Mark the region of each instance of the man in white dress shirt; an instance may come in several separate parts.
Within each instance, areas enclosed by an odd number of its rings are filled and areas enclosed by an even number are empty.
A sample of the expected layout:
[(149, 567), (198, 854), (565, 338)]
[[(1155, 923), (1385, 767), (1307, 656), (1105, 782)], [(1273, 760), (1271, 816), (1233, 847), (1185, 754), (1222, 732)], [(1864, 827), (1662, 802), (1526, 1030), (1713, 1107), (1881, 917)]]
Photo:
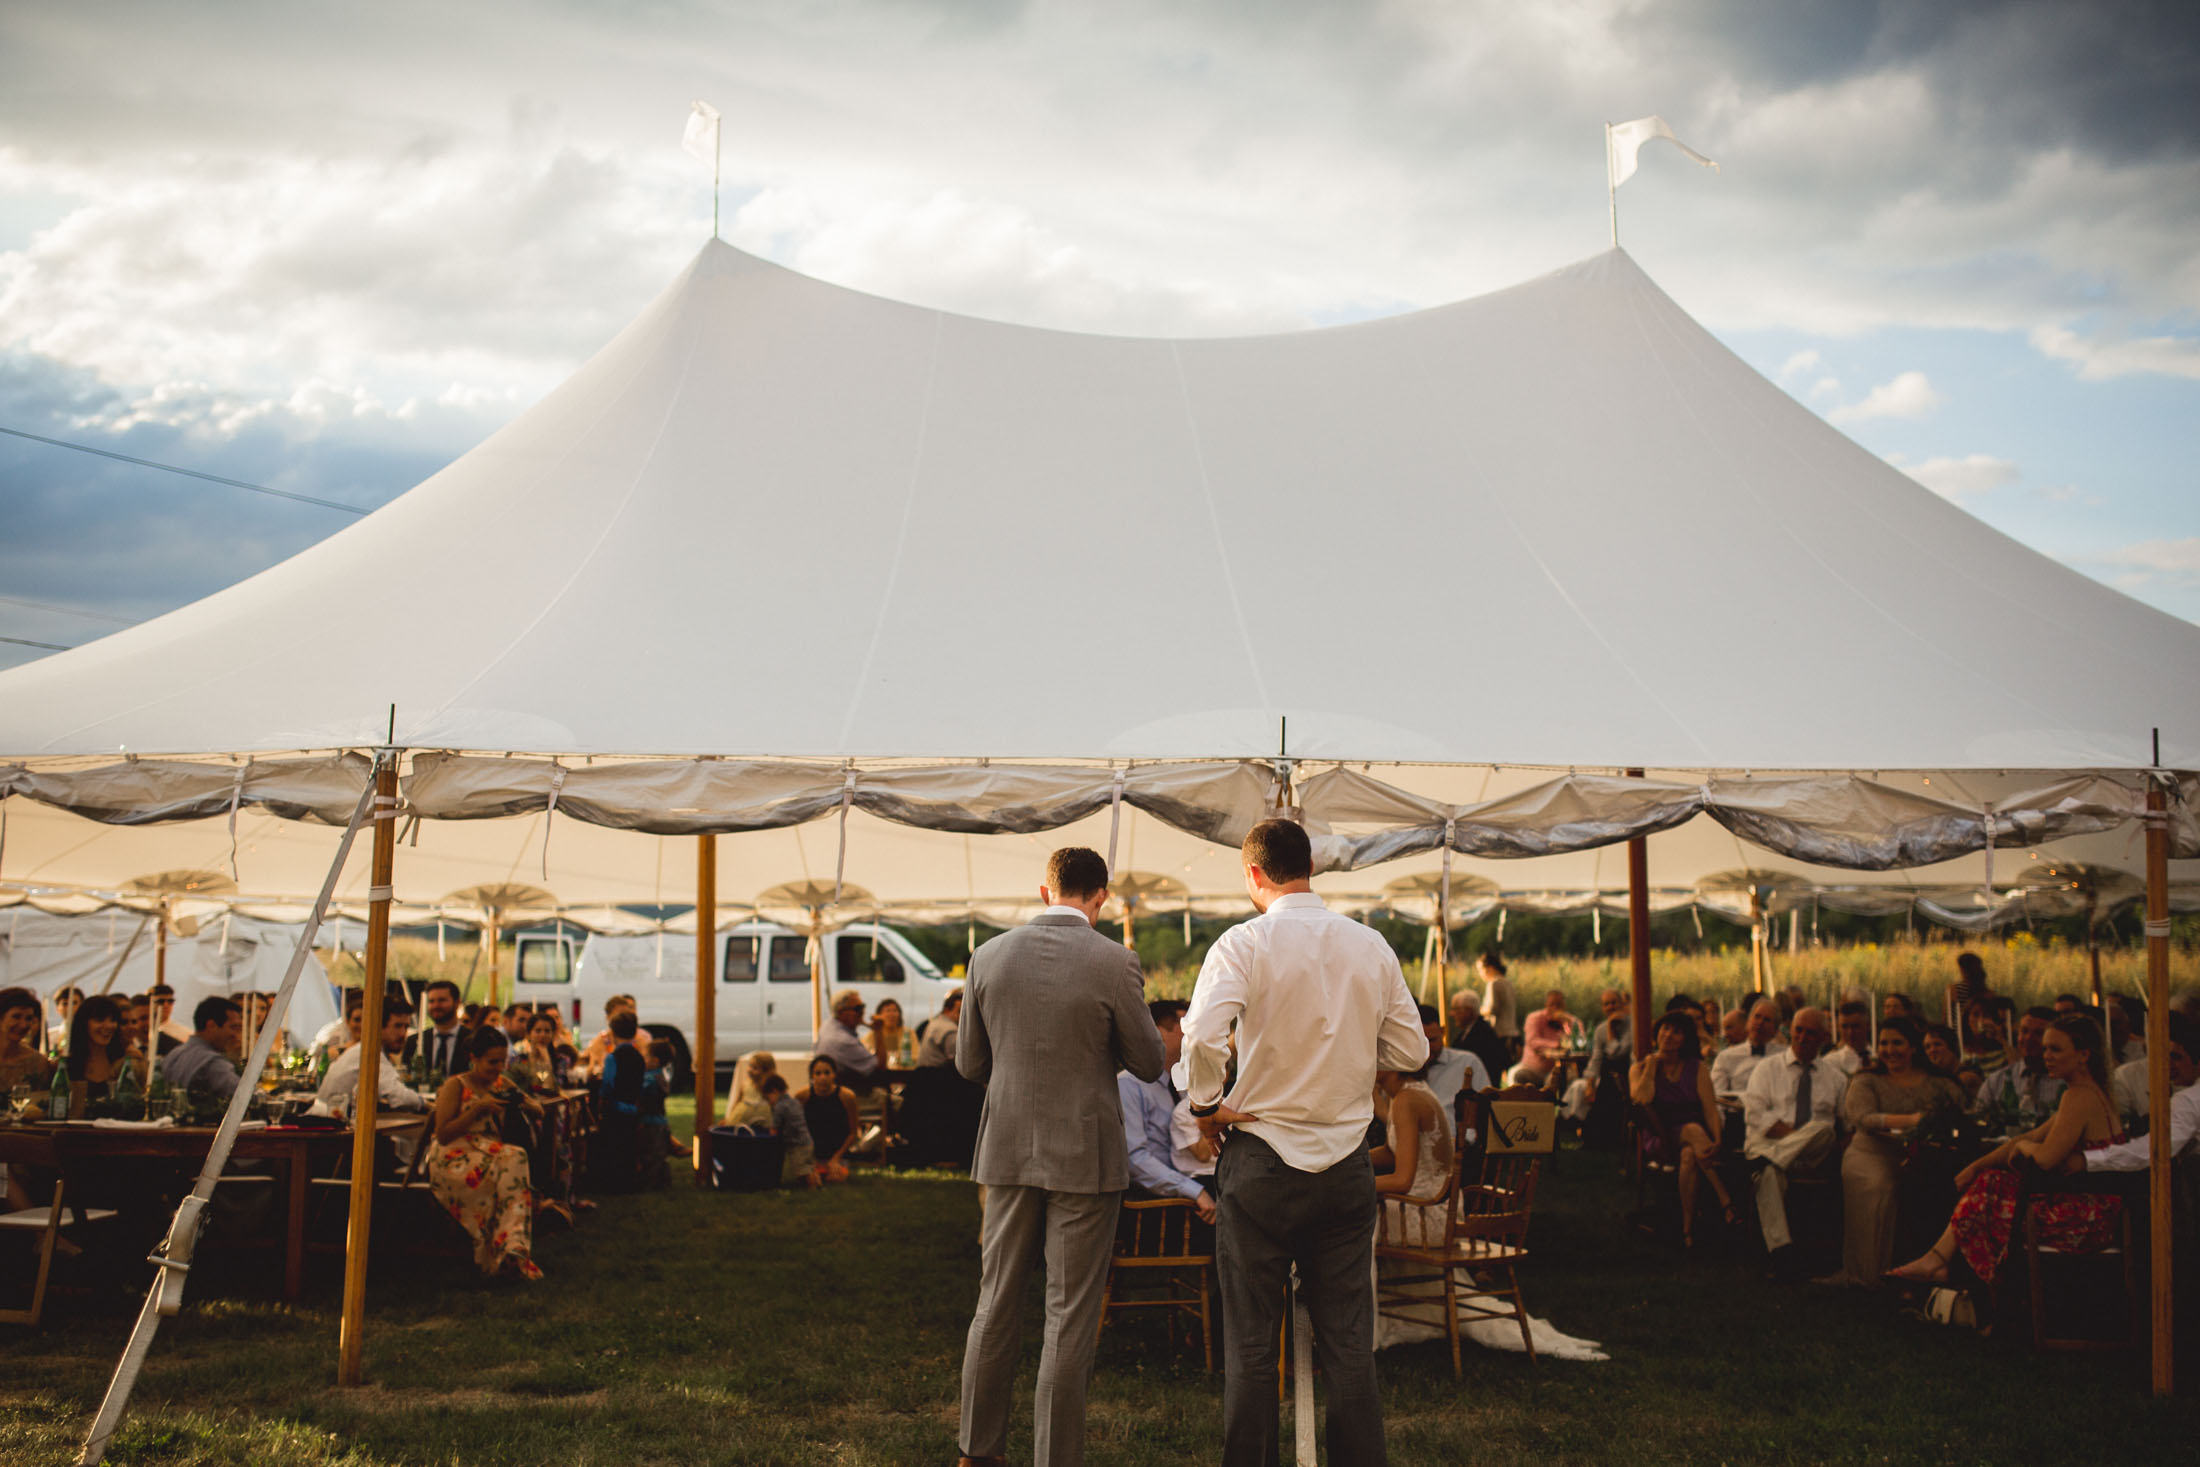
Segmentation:
[(1835, 1027), (1839, 1043), (1826, 1057), (1843, 1072), (1844, 1078), (1852, 1078), (1871, 1062), (1871, 1020), (1869, 1007), (1860, 1001), (1850, 1000), (1840, 1003), (1836, 1012)]
[[(1241, 847), (1248, 892), (1259, 916), (1224, 933), (1207, 954), (1184, 1025), (1188, 1099), (1209, 1130), (1235, 1126), (1218, 1162), (1218, 1265), (1227, 1321), (1223, 1467), (1272, 1467), (1279, 1445), (1276, 1390), (1278, 1328), (1294, 1263), (1328, 1391), (1327, 1458), (1333, 1467), (1362, 1467), (1387, 1461), (1373, 1353), (1372, 1245), (1378, 1204), (1366, 1145), (1376, 1070), (1417, 1071), (1429, 1060), (1430, 1045), (1395, 954), (1375, 930), (1331, 910), (1310, 890), (1311, 851), (1306, 832), (1292, 821), (1272, 820), (1255, 825)], [(1239, 1077), (1226, 1098), (1223, 1091), (1232, 1026), (1237, 1034)]]
[[(409, 1002), (393, 994), (385, 1000), (382, 1033), (382, 1062), (377, 1066), (376, 1085), (378, 1109), (398, 1111), (421, 1111), (428, 1103), (404, 1082), (402, 1057), (416, 1012)], [(317, 1097), (324, 1105), (347, 1114), (355, 1104), (365, 1045), (354, 1045), (333, 1063), (318, 1088)]]
[(1752, 1073), (1744, 1098), (1745, 1156), (1761, 1165), (1754, 1184), (1762, 1235), (1776, 1275), (1787, 1276), (1797, 1266), (1786, 1208), (1789, 1173), (1823, 1164), (1835, 1145), (1838, 1109), (1849, 1078), (1831, 1056), (1822, 1052), (1832, 1036), (1824, 1011), (1805, 1007), (1792, 1017), (1790, 1045), (1785, 1052), (1762, 1060)]
[(1778, 1042), (1779, 1012), (1777, 1005), (1769, 999), (1760, 999), (1748, 1010), (1742, 1040), (1723, 1048), (1713, 1060), (1712, 1073), (1714, 1092), (1721, 1097), (1740, 1096), (1746, 1093), (1749, 1080), (1760, 1063), (1785, 1047)]

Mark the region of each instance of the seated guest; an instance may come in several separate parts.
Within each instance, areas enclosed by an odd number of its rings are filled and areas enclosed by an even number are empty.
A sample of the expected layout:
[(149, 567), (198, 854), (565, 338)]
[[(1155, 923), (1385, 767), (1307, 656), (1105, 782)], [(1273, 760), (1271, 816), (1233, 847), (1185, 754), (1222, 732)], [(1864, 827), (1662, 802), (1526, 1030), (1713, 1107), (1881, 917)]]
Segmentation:
[(638, 1024), (637, 1001), (631, 994), (616, 994), (605, 1000), (605, 1028), (593, 1038), (582, 1054), (582, 1068), (592, 1074), (599, 1074), (607, 1057), (618, 1042), (610, 1027), (611, 1021), (621, 1012), (636, 1014)]
[(834, 998), (831, 1018), (823, 1027), (818, 1038), (817, 1053), (834, 1061), (838, 1080), (845, 1087), (866, 1094), (886, 1068), (862, 1037), (865, 1003), (859, 992), (844, 988)]
[(2088, 1006), (2078, 995), (2066, 992), (2056, 996), (2050, 1006), (2055, 1017), (2066, 1017), (2084, 1013)]
[(1627, 1095), (1619, 1077), (1625, 1074), (1632, 1058), (1627, 1000), (1617, 989), (1606, 989), (1600, 996), (1599, 1005), (1603, 1018), (1592, 1032), (1589, 1057), (1582, 1077), (1568, 1087), (1564, 1110), (1569, 1117), (1582, 1125), (1585, 1145), (1609, 1147), (1615, 1143), (1623, 1128)]
[(1842, 1071), (1845, 1078), (1852, 1078), (1871, 1063), (1871, 1021), (1869, 1007), (1861, 1001), (1848, 1000), (1838, 1006), (1835, 1026), (1838, 1044), (1826, 1057)]
[(83, 1001), (83, 995), (75, 985), (64, 985), (51, 996), (51, 1006), (54, 1018), (48, 1029), (47, 1044), (50, 1049), (66, 1053), (76, 1012)]
[(2009, 1037), (2015, 1025), (2012, 1006), (1997, 996), (1965, 1005), (1962, 1011), (1962, 1047), (1964, 1062), (1977, 1068), (1982, 1075), (1989, 1076), (2014, 1062), (2018, 1058)]
[(425, 1053), (429, 1075), (439, 1080), (468, 1066), (459, 987), (450, 980), (430, 981), (422, 991), (426, 1024), (407, 1041), (403, 1059), (409, 1065), (416, 1053)]
[(1127, 1070), (1117, 1073), (1118, 1095), (1127, 1148), (1130, 1183), (1141, 1195), (1157, 1198), (1181, 1198), (1193, 1201), (1202, 1221), (1213, 1222), (1216, 1211), (1215, 1199), (1199, 1181), (1175, 1169), (1172, 1124), (1178, 1098), (1172, 1091), (1169, 1072), (1182, 1057), (1182, 1016), (1188, 1005), (1180, 1000), (1163, 999), (1148, 1003), (1149, 1012), (1161, 1036), (1166, 1057), (1162, 1073), (1153, 1080), (1141, 1080)]
[(555, 1014), (538, 1010), (530, 1016), (524, 1043), (514, 1050), (525, 1063), (531, 1089), (544, 1093), (556, 1093), (571, 1087), (571, 1071), (579, 1056), (570, 1046), (560, 1042)]
[(517, 1054), (527, 1037), (535, 1011), (531, 1005), (523, 1003), (512, 1003), (505, 1011), (502, 1027), (505, 1031), (513, 1053)]
[(75, 1007), (66, 1059), (71, 1085), (71, 1116), (86, 1117), (90, 1102), (106, 1102), (133, 1088), (143, 1090), (143, 1074), (130, 1064), (121, 1008), (113, 999), (101, 994), (83, 1000)]
[(42, 1049), (30, 1041), (41, 1032), (42, 1009), (37, 997), (27, 988), (10, 987), (0, 991), (0, 1093), (11, 1092), (18, 1083), (30, 1083), (35, 1089), (51, 1086), (53, 1065)]
[(1848, 1082), (1842, 1109), (1852, 1137), (1841, 1164), (1844, 1218), (1843, 1267), (1820, 1283), (1876, 1287), (1893, 1262), (1898, 1177), (1908, 1158), (1906, 1136), (1937, 1114), (1960, 1112), (1963, 1094), (1955, 1081), (1922, 1062), (1923, 1036), (1914, 1022), (1900, 1017), (1882, 1021), (1874, 1063)]
[(1973, 1113), (2002, 1135), (2013, 1136), (2030, 1132), (2056, 1109), (2064, 1092), (2064, 1082), (2051, 1071), (2045, 1060), (2046, 1038), (2056, 1017), (2052, 1009), (2034, 1006), (2018, 1021), (2016, 1035), (2017, 1061), (1988, 1075), (1974, 1104)]
[(172, 1091), (192, 1097), (226, 1101), (236, 1090), (241, 1074), (237, 1058), (241, 1049), (243, 1027), (241, 1006), (226, 997), (214, 996), (202, 1000), (194, 1011), (195, 1032), (190, 1040), (160, 1060), (162, 1073)]
[(776, 1076), (776, 1059), (770, 1051), (758, 1050), (745, 1054), (736, 1066), (722, 1125), (730, 1126), (772, 1127), (772, 1104), (766, 1094), (766, 1082)]
[(803, 1106), (790, 1095), (785, 1077), (773, 1071), (762, 1080), (761, 1097), (766, 1102), (769, 1127), (785, 1144), (781, 1184), (788, 1185), (799, 1180), (812, 1189), (822, 1184), (817, 1172), (814, 1145), (809, 1132)]
[(1952, 1078), (1963, 1063), (1959, 1039), (1955, 1031), (1947, 1025), (1935, 1023), (1921, 1023), (1919, 1027), (1922, 1037), (1922, 1057), (1925, 1067)]
[(1552, 1088), (1559, 1073), (1559, 1063), (1581, 1031), (1580, 1021), (1567, 1011), (1563, 992), (1557, 989), (1547, 990), (1544, 1005), (1524, 1020), (1522, 1058), (1508, 1076), (1508, 1083), (1536, 1085), (1546, 1089)]
[(1733, 1009), (1725, 1012), (1718, 1026), (1722, 1046), (1716, 1053), (1724, 1053), (1726, 1049), (1743, 1042), (1746, 1035), (1749, 1012), (1746, 1006), (1739, 1004)]
[(123, 1031), (127, 1050), (141, 1060), (152, 1053), (151, 1040), (150, 999), (145, 995), (133, 995), (118, 1001), (123, 1011), (124, 1021)]
[(1736, 1009), (1743, 1022), (1740, 1039), (1722, 1049), (1712, 1062), (1713, 1091), (1721, 1097), (1739, 1098), (1746, 1093), (1749, 1080), (1760, 1063), (1769, 1056), (1775, 1056), (1785, 1047), (1779, 1040), (1779, 1008), (1771, 999), (1759, 999), (1745, 1011)]
[(501, 1029), (482, 1025), (473, 1032), (467, 1043), (468, 1067), (446, 1080), (437, 1096), (427, 1173), (434, 1196), (474, 1240), (474, 1262), (487, 1275), (509, 1272), (532, 1281), (543, 1276), (531, 1257), (531, 1229), (534, 1211), (528, 1158), (524, 1149), (503, 1140), (507, 1116), (515, 1109), (538, 1118), (542, 1108), (504, 1074), (510, 1043)]
[(1479, 1092), (1491, 1088), (1494, 1079), (1479, 1055), (1471, 1051), (1447, 1047), (1443, 1043), (1443, 1028), (1437, 1011), (1432, 1005), (1420, 1004), (1418, 1008), (1424, 1034), (1429, 1042), (1432, 1057), (1424, 1075), (1425, 1082), (1446, 1116), (1454, 1114), (1461, 1091)]
[[(363, 1006), (363, 995), (360, 989), (347, 987), (342, 992), (338, 1018), (325, 1025), (315, 1035), (308, 1049), (317, 1061), (324, 1052), (331, 1061), (358, 1041), (355, 1018)], [(155, 987), (156, 1015), (159, 1010), (159, 988)]]
[[(2168, 1017), (2169, 1038), (2167, 1063), (2171, 1092), (2167, 1143), (2173, 1157), (2189, 1152), (2200, 1133), (2200, 1065), (2200, 1022), (2174, 1011)], [(2144, 1135), (2097, 1150), (2079, 1150), (2066, 1157), (2060, 1169), (2067, 1174), (2082, 1171), (2140, 1171), (2149, 1166), (2152, 1139), (2165, 1128), (2157, 1128)]]
[[(2019, 1190), (2013, 1163), (2022, 1156), (2044, 1171), (2059, 1171), (2073, 1152), (2104, 1150), (2124, 1140), (2107, 1092), (2106, 1042), (2097, 1024), (2079, 1015), (2054, 1019), (2042, 1043), (2046, 1070), (2066, 1087), (2053, 1117), (2021, 1136), (2011, 1138), (1957, 1174), (1956, 1183), (1963, 1191), (1949, 1226), (1925, 1254), (1888, 1274), (1906, 1282), (1942, 1282), (1958, 1254), (1981, 1281), (1991, 1287), (2010, 1244)], [(2037, 1195), (2030, 1202), (2042, 1244), (2067, 1252), (2094, 1252), (2114, 1241), (2121, 1222), (2122, 1198), (2110, 1194), (2072, 1192)]]
[(898, 1066), (906, 1031), (902, 1009), (897, 1000), (889, 997), (881, 1001), (869, 1022), (868, 1043), (881, 1072)]
[(152, 1032), (158, 1036), (156, 1043), (157, 1052), (162, 1057), (189, 1040), (190, 1032), (174, 1015), (175, 991), (169, 984), (155, 984), (148, 992), (150, 1007), (149, 1020)]
[[(1426, 1066), (1419, 1072), (1378, 1071), (1376, 1085), (1388, 1102), (1382, 1155), (1375, 1159), (1383, 1167), (1374, 1181), (1379, 1202), (1392, 1197), (1424, 1202), (1441, 1196), (1452, 1175), (1454, 1149), (1444, 1112), (1423, 1080)], [(1441, 1242), (1444, 1224), (1441, 1212), (1417, 1207), (1394, 1207), (1384, 1203), (1390, 1214), (1385, 1220), (1385, 1237), (1414, 1246)]]
[[(501, 1032), (505, 1029), (502, 1010), (494, 1003), (480, 1006), (474, 1025), (477, 1028), (494, 1028)], [(509, 1050), (510, 1041), (507, 1037), (507, 1046)]]
[(853, 1092), (839, 1083), (837, 1064), (823, 1054), (814, 1057), (809, 1066), (810, 1085), (795, 1098), (800, 1102), (816, 1155), (816, 1174), (821, 1182), (842, 1181), (848, 1177), (847, 1155), (857, 1136), (857, 1103)]
[(1881, 1020), (1905, 1019), (1915, 1023), (1922, 1021), (1914, 1001), (1906, 993), (1890, 992), (1881, 997)]
[(1475, 1055), (1492, 1081), (1504, 1073), (1511, 1063), (1508, 1045), (1480, 1011), (1477, 996), (1469, 989), (1452, 996), (1449, 1006), (1450, 1032), (1449, 1047)]
[(2145, 1037), (2146, 1005), (2134, 995), (2120, 995), (2109, 998), (2106, 1008), (2110, 1049), (2110, 1066), (2112, 1071), (2126, 1064), (2142, 1061), (2146, 1058), (2147, 1048)]
[(953, 1068), (963, 995), (962, 989), (958, 988), (948, 992), (942, 1000), (940, 1010), (924, 1027), (914, 1062), (917, 1068)]
[(1823, 1010), (1805, 1007), (1793, 1017), (1788, 1050), (1763, 1060), (1753, 1072), (1744, 1098), (1745, 1156), (1761, 1165), (1754, 1184), (1762, 1235), (1776, 1276), (1791, 1276), (1796, 1260), (1785, 1202), (1791, 1172), (1821, 1164), (1831, 1153), (1836, 1141), (1836, 1123), (1848, 1079), (1834, 1057), (1824, 1052), (1831, 1035)]
[(672, 1088), (675, 1052), (669, 1040), (654, 1037), (646, 1042), (646, 1068), (643, 1073), (639, 1108), (640, 1138), (636, 1167), (639, 1184), (646, 1188), (662, 1188), (670, 1185), (669, 1159), (671, 1144), (667, 1104)]
[[(378, 1109), (409, 1112), (427, 1109), (427, 1102), (406, 1083), (402, 1055), (416, 1014), (412, 1004), (393, 993), (383, 1001), (382, 1058), (377, 1068), (375, 1089)], [(317, 1089), (317, 1098), (334, 1112), (349, 1114), (355, 1103), (366, 1046), (358, 1044), (345, 1052), (330, 1067)]]
[(1684, 1246), (1692, 1247), (1697, 1195), (1700, 1185), (1708, 1180), (1729, 1223), (1738, 1219), (1715, 1163), (1722, 1121), (1692, 1017), (1683, 1009), (1663, 1014), (1654, 1030), (1651, 1051), (1633, 1062), (1630, 1073), (1630, 1097), (1647, 1115), (1652, 1126), (1645, 1134), (1646, 1147), (1654, 1154), (1677, 1164)]

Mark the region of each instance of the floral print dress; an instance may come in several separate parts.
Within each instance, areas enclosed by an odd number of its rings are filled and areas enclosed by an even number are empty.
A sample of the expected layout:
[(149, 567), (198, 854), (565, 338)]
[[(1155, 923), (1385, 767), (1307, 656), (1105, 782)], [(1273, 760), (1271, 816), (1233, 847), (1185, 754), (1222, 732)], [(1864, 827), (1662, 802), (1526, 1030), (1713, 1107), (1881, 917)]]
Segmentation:
[[(509, 1264), (526, 1278), (541, 1277), (531, 1258), (532, 1193), (527, 1152), (501, 1139), (498, 1115), (493, 1111), (476, 1116), (469, 1131), (448, 1142), (433, 1142), (428, 1168), (429, 1183), (435, 1196), (475, 1241), (475, 1262), (486, 1273), (494, 1274)], [(462, 1075), (459, 1103), (461, 1111), (487, 1094)]]
[[(1982, 1282), (1991, 1285), (2010, 1246), (2017, 1209), (2019, 1187), (2016, 1171), (1997, 1167), (1979, 1173), (1957, 1205), (1951, 1224), (1960, 1253)], [(2066, 1252), (2096, 1252), (2115, 1243), (2122, 1219), (2122, 1198), (2111, 1194), (2076, 1192), (2041, 1194), (2030, 1199), (2030, 1207), (2038, 1219), (2040, 1242)], [(2083, 1151), (2097, 1151), (2125, 1140), (2120, 1130), (2104, 1140), (2083, 1144)]]

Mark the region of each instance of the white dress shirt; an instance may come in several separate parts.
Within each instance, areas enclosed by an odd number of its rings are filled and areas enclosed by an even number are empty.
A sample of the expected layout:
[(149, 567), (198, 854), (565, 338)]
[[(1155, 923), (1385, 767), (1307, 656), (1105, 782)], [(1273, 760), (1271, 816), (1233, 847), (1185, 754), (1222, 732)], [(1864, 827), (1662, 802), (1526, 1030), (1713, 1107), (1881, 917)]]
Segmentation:
[(1722, 1048), (1712, 1061), (1712, 1079), (1715, 1093), (1721, 1096), (1739, 1096), (1746, 1093), (1748, 1083), (1754, 1071), (1764, 1059), (1777, 1057), (1786, 1047), (1775, 1039), (1762, 1046), (1753, 1046), (1747, 1040)]
[(2148, 1067), (2145, 1058), (2141, 1057), (2117, 1066), (2112, 1074), (2111, 1092), (2112, 1102), (2119, 1118), (2128, 1123), (2147, 1120), (2149, 1114), (2150, 1102)]
[[(2173, 1091), (2169, 1109), (2169, 1143), (2173, 1157), (2191, 1149), (2200, 1130), (2200, 1083)], [(2146, 1169), (2150, 1161), (2150, 1143), (2154, 1132), (2097, 1150), (2080, 1152), (2085, 1168), (2092, 1171), (2134, 1171)]]
[[(1764, 1138), (1776, 1122), (1794, 1123), (1799, 1079), (1803, 1064), (1790, 1049), (1758, 1062), (1744, 1094), (1745, 1135), (1754, 1139)], [(1809, 1120), (1834, 1123), (1849, 1078), (1832, 1054), (1821, 1054), (1811, 1063), (1812, 1081)]]
[(1842, 1073), (1844, 1080), (1852, 1078), (1864, 1068), (1870, 1057), (1844, 1045), (1835, 1048), (1823, 1056), (1837, 1067)]
[[(363, 1044), (354, 1046), (334, 1061), (317, 1089), (317, 1097), (321, 1102), (347, 1108), (356, 1098), (360, 1066), (365, 1048)], [(378, 1107), (384, 1110), (423, 1111), (428, 1103), (405, 1083), (399, 1058), (385, 1053), (377, 1068), (376, 1089)]]
[(1456, 1098), (1462, 1089), (1471, 1085), (1477, 1092), (1491, 1088), (1492, 1080), (1481, 1058), (1469, 1051), (1443, 1048), (1431, 1063), (1424, 1082), (1437, 1099), (1443, 1115), (1448, 1118), (1454, 1114)]
[(1398, 961), (1387, 941), (1369, 926), (1330, 910), (1310, 891), (1276, 897), (1266, 913), (1226, 931), (1208, 951), (1183, 1025), (1188, 1097), (1202, 1110), (1222, 1101), (1231, 1027), (1238, 1029), (1239, 1078), (1226, 1098), (1232, 1109), (1258, 1117), (1238, 1128), (1265, 1141), (1288, 1165), (1302, 1171), (1321, 1172), (1352, 1155), (1365, 1141), (1373, 1115), (1372, 1094), (1377, 1069), (1413, 1072), (1428, 1062), (1429, 1045)]

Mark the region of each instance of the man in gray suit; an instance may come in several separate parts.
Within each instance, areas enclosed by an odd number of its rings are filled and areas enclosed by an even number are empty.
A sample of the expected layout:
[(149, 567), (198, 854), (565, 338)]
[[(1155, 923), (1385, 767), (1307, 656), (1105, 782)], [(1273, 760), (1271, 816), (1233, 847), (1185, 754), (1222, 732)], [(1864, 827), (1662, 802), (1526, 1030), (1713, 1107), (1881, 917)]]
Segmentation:
[(956, 1061), (960, 1074), (987, 1087), (971, 1174), (985, 1190), (980, 1291), (968, 1336), (962, 1379), (960, 1449), (965, 1467), (1003, 1462), (1028, 1272), (1043, 1246), (1047, 1279), (1045, 1335), (1034, 1401), (1035, 1461), (1042, 1467), (1075, 1467), (1083, 1461), (1085, 1400), (1121, 1194), (1128, 1185), (1127, 1149), (1115, 1077), (1121, 1068), (1146, 1081), (1158, 1077), (1165, 1062), (1164, 1044), (1147, 1010), (1136, 954), (1096, 932), (1092, 925), (1109, 894), (1107, 863), (1091, 849), (1072, 847), (1053, 852), (1039, 893), (1048, 909), (1026, 925), (981, 945), (970, 961)]

